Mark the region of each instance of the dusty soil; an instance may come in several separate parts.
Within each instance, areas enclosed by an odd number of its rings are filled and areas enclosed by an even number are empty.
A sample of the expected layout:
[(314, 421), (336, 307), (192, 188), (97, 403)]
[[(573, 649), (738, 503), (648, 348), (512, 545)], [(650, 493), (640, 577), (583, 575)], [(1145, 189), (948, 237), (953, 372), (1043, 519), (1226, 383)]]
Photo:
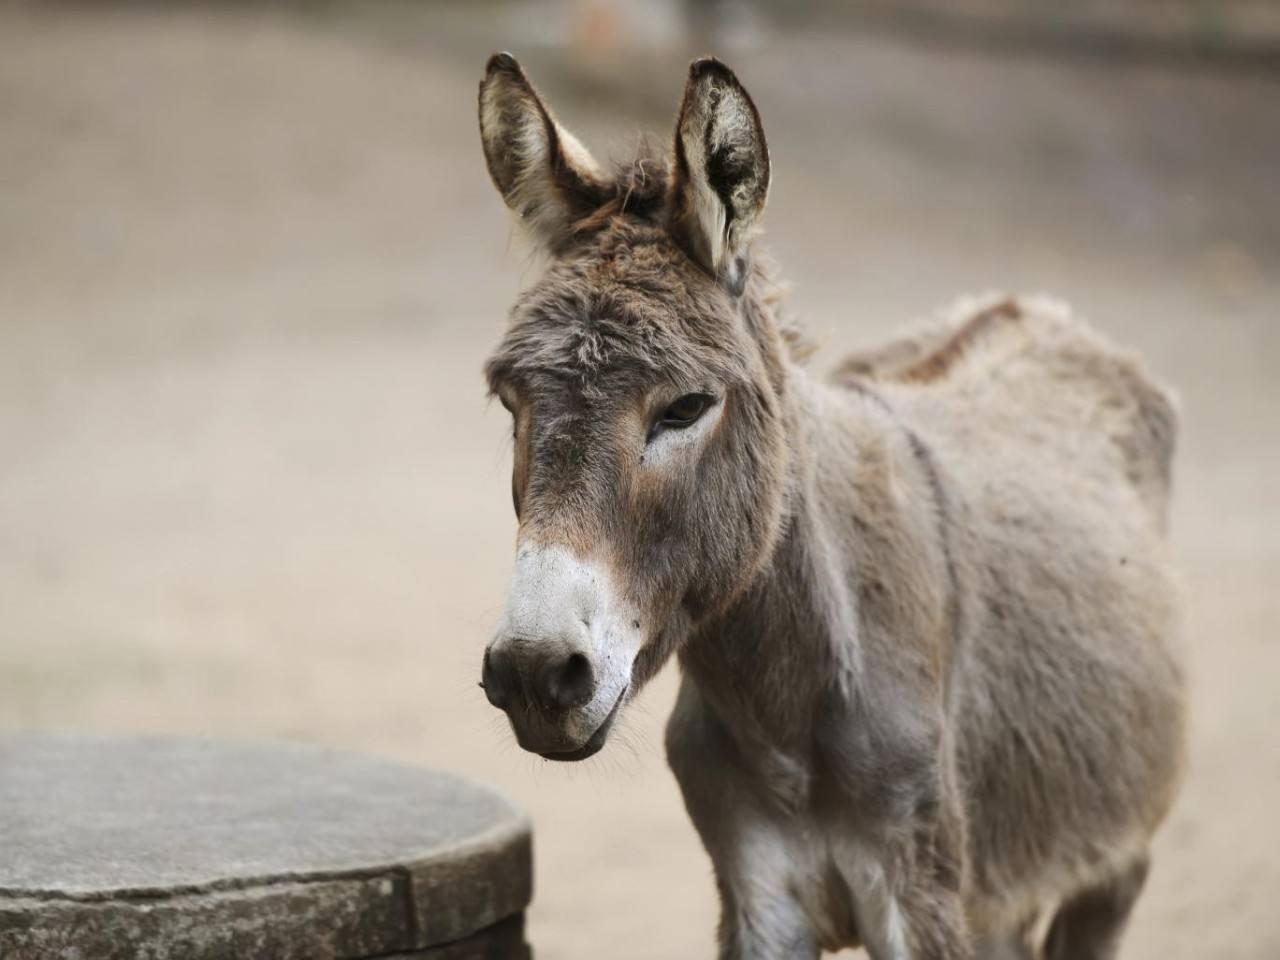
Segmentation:
[[(462, 771), (500, 785), (531, 810), (537, 825), (538, 893), (530, 933), (540, 958), (710, 956), (715, 912), (709, 869), (662, 760), (660, 731), (674, 688), (669, 668), (600, 759), (567, 770), (521, 754), (476, 687), (480, 650), (500, 606), (512, 541), (505, 414), (484, 399), (479, 367), (517, 286), (534, 275), (483, 172), (473, 119), (475, 83), (491, 48), (521, 50), (564, 118), (600, 149), (629, 143), (636, 128), (666, 130), (683, 78), (678, 55), (616, 56), (610, 69), (533, 44), (545, 34), (529, 16), (455, 5), (432, 17), (84, 10), (55, 12), (0, 8), (0, 729), (153, 730), (322, 740)], [(1196, 704), (1191, 777), (1156, 849), (1156, 867), (1125, 956), (1268, 960), (1280, 955), (1280, 747), (1280, 582), (1280, 377), (1280, 188), (1280, 78), (990, 56), (797, 29), (730, 57), (756, 94), (771, 135), (777, 177), (768, 219), (773, 248), (794, 281), (793, 307), (827, 346), (817, 365), (960, 292), (993, 287), (1061, 293), (1116, 337), (1137, 347), (1182, 395), (1185, 425), (1173, 530), (1186, 581), (1188, 642)]]

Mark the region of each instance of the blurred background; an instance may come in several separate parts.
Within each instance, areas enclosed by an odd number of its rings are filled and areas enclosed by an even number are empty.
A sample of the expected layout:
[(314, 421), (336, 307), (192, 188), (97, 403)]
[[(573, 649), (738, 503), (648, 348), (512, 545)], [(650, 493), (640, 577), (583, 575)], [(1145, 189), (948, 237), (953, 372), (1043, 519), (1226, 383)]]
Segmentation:
[(515, 51), (566, 125), (601, 155), (626, 155), (642, 130), (668, 137), (690, 55), (713, 51), (735, 67), (761, 107), (774, 161), (767, 239), (793, 285), (790, 306), (821, 344), (819, 369), (963, 291), (1052, 291), (1142, 354), (1182, 398), (1184, 425), (1172, 530), (1185, 581), (1195, 708), (1191, 778), (1158, 843), (1149, 894), (1140, 902), (1125, 957), (1272, 960), (1280, 955), (1280, 644), (1280, 4), (1272, 0), (883, 0), (879, 2), (458, 2), (446, 3), (0, 4), (0, 728), (163, 732), (317, 740), (459, 771), (500, 786), (534, 815), (538, 887), (529, 934), (540, 959), (711, 957), (716, 909), (709, 867), (663, 762), (660, 733), (677, 679), (668, 667), (600, 758), (568, 769), (524, 755), (476, 687), (481, 651), (502, 605), (513, 545), (506, 414), (485, 399), (480, 368), (518, 288), (538, 275), (484, 169), (475, 122), (476, 85), (490, 51)]

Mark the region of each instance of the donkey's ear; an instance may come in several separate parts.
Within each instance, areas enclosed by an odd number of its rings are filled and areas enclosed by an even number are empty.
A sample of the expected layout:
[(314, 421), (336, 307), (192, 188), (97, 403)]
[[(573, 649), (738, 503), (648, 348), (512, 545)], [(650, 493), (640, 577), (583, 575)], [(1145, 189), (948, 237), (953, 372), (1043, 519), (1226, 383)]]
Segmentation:
[(583, 146), (556, 122), (516, 60), (506, 52), (491, 56), (479, 89), (479, 123), (485, 158), (491, 178), (510, 208), (542, 243), (554, 250), (569, 238), (571, 224), (598, 208), (606, 196), (606, 184), (598, 166)]
[(692, 257), (736, 295), (745, 284), (748, 271), (747, 246), (764, 209), (770, 181), (770, 165), (766, 140), (756, 106), (731, 70), (714, 58), (696, 60), (691, 67), (677, 123), (670, 228)]

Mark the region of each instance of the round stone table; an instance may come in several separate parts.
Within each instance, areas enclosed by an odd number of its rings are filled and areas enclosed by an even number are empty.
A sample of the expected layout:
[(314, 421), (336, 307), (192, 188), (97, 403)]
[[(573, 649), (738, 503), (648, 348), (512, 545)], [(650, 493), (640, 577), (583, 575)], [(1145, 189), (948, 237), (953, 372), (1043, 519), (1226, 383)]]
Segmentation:
[(343, 752), (302, 746), (147, 737), (112, 738), (29, 735), (0, 738), (0, 959), (9, 960), (352, 960), (372, 957), (402, 960), (501, 960), (530, 957), (523, 935), (523, 912), (531, 897), (531, 836), (528, 820), (498, 793), (449, 775), (389, 763)]

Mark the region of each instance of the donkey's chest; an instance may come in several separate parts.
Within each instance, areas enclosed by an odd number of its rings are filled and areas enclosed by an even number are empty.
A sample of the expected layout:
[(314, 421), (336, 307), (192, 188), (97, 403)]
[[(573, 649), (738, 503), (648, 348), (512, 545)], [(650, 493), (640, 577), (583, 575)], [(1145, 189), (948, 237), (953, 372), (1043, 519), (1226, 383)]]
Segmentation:
[(726, 711), (725, 689), (707, 690), (686, 679), (668, 730), (668, 753), (694, 819), (720, 871), (738, 896), (750, 901), (763, 891), (783, 892), (787, 908), (798, 910), (825, 950), (865, 944), (880, 946), (877, 957), (900, 958), (901, 919), (889, 892), (895, 888), (893, 838), (901, 836), (901, 812), (915, 809), (921, 757), (891, 732), (902, 725), (886, 726), (843, 700), (813, 702), (804, 712), (811, 722), (795, 730), (770, 729), (756, 711)]
[(799, 817), (805, 828), (796, 833), (814, 848), (813, 855), (829, 850), (846, 850), (850, 833), (877, 832), (912, 816), (912, 811), (936, 803), (940, 763), (934, 727), (925, 710), (905, 696), (897, 696), (888, 682), (882, 685), (888, 696), (867, 696), (854, 701), (834, 693), (817, 696), (785, 725), (771, 725), (768, 707), (756, 711), (739, 701), (737, 712), (719, 716), (717, 724), (731, 742), (743, 773), (779, 817)]
[(898, 905), (890, 892), (896, 887), (892, 838), (905, 820), (900, 811), (915, 807), (920, 793), (919, 778), (908, 771), (917, 764), (895, 765), (907, 753), (900, 744), (886, 753), (881, 731), (833, 718), (829, 728), (810, 732), (807, 749), (797, 753), (765, 738), (751, 742), (737, 735), (737, 752), (750, 788), (729, 791), (731, 796), (749, 792), (763, 801), (754, 813), (740, 813), (740, 849), (771, 852), (760, 867), (778, 873), (824, 950), (834, 951), (865, 945), (876, 950), (876, 956), (895, 960), (904, 956), (905, 930)]

